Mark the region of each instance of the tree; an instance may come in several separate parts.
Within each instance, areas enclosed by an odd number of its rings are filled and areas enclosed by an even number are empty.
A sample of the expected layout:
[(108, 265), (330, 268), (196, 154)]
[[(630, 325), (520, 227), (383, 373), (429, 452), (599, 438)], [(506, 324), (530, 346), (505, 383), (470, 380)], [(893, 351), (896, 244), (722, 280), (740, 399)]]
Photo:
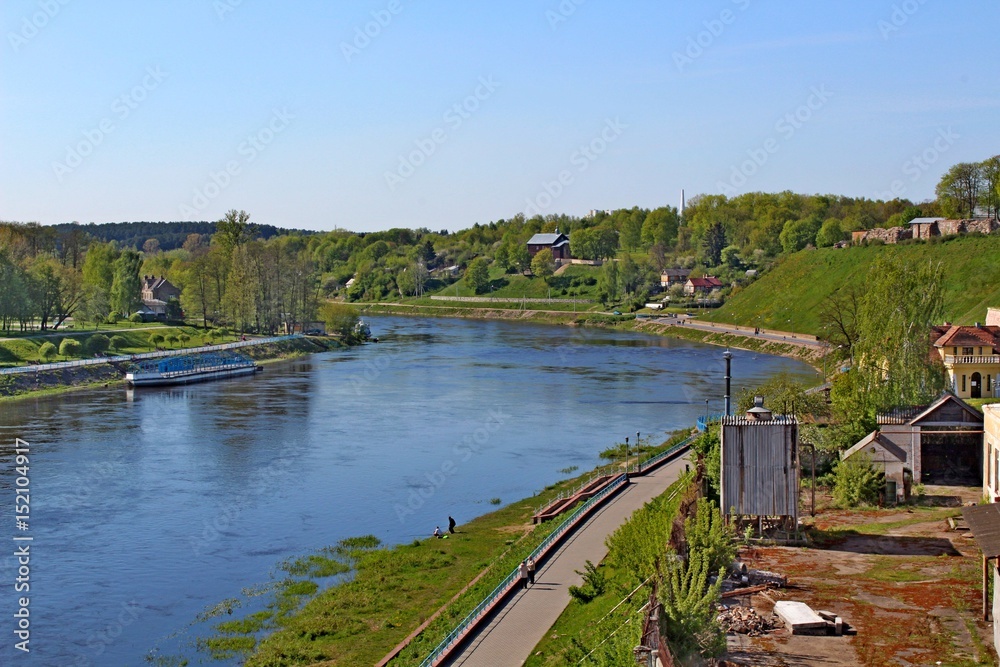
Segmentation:
[(127, 318), (130, 323), (136, 324), (143, 323), (143, 316), (139, 313), (133, 313)]
[(158, 348), (164, 341), (164, 335), (158, 332), (153, 332), (155, 333), (150, 334), (148, 338), (151, 347)]
[(160, 244), (159, 240), (155, 238), (150, 238), (144, 242), (142, 250), (145, 253), (149, 255), (157, 254), (161, 251)]
[(38, 350), (39, 359), (43, 361), (50, 361), (57, 353), (57, 347), (51, 342), (46, 342), (42, 343)]
[(602, 303), (606, 305), (610, 303), (617, 302), (620, 297), (621, 290), (618, 263), (613, 261), (605, 264), (598, 279), (598, 295)]
[(853, 347), (853, 367), (832, 386), (831, 395), (835, 410), (843, 421), (854, 424), (855, 434), (876, 428), (876, 414), (895, 407), (926, 404), (938, 396), (945, 387), (943, 367), (931, 350), (930, 327), (941, 319), (943, 305), (943, 266), (928, 263), (910, 267), (894, 255), (880, 254), (871, 265), (856, 317), (857, 337)]
[(120, 254), (118, 247), (114, 240), (107, 243), (94, 242), (87, 248), (82, 270), (84, 284), (95, 287), (104, 291), (106, 296), (110, 294), (115, 274), (115, 264)]
[(59, 348), (59, 354), (64, 357), (77, 356), (79, 355), (81, 349), (81, 345), (79, 341), (71, 338), (66, 338), (61, 341)]
[(854, 507), (860, 505), (875, 505), (878, 501), (880, 493), (885, 483), (884, 473), (876, 469), (870, 457), (864, 452), (858, 452), (849, 458), (838, 462), (835, 473), (835, 481), (833, 491), (833, 499), (838, 506), (844, 508)]
[(95, 285), (85, 285), (79, 310), (83, 318), (87, 321), (95, 323), (95, 327), (99, 327), (100, 323), (106, 321), (111, 312), (111, 306), (106, 292), (101, 288)]
[(320, 309), (320, 316), (325, 321), (328, 332), (346, 338), (353, 336), (356, 328), (360, 319), (357, 309), (352, 306), (346, 304), (333, 302), (327, 302), (322, 305)]
[(531, 261), (531, 270), (534, 275), (541, 278), (547, 282), (553, 277), (555, 268), (552, 251), (548, 248), (544, 248), (535, 254)]
[(643, 246), (647, 247), (656, 244), (660, 244), (666, 247), (673, 247), (676, 242), (680, 219), (676, 209), (672, 207), (662, 207), (654, 210), (646, 217), (642, 227), (641, 238)]
[(233, 250), (252, 240), (257, 234), (257, 226), (249, 222), (250, 216), (246, 211), (233, 209), (228, 211), (224, 217), (216, 223), (216, 233), (212, 240), (217, 240), (227, 255), (231, 254)]
[(87, 352), (93, 355), (102, 355), (109, 349), (111, 340), (103, 334), (94, 334), (87, 339), (86, 346)]
[(141, 284), (140, 273), (142, 258), (138, 252), (130, 248), (125, 248), (121, 252), (114, 265), (114, 275), (110, 295), (111, 306), (113, 310), (126, 316), (137, 310), (141, 304)]
[(815, 243), (817, 234), (822, 224), (818, 216), (786, 222), (779, 237), (784, 252), (791, 254)]
[(172, 347), (177, 345), (179, 341), (179, 337), (174, 333), (169, 333), (164, 338), (165, 342), (167, 345)]
[(180, 343), (186, 346), (191, 340), (191, 336), (186, 333), (181, 333), (177, 336)]
[(844, 239), (844, 233), (841, 227), (840, 221), (835, 218), (828, 218), (822, 225), (816, 235), (816, 243), (817, 247), (829, 247)]
[(717, 221), (710, 226), (706, 232), (702, 246), (706, 265), (711, 267), (718, 266), (721, 262), (721, 253), (727, 244), (725, 229), (722, 223)]
[(128, 340), (123, 336), (119, 335), (115, 335), (110, 338), (109, 342), (111, 349), (118, 351), (122, 350), (128, 346)]
[(752, 389), (742, 389), (736, 397), (737, 412), (744, 412), (754, 406), (754, 396), (763, 396), (764, 404), (777, 413), (790, 414), (800, 417), (815, 415), (824, 415), (827, 411), (825, 399), (821, 393), (808, 393), (805, 385), (799, 382), (786, 372), (781, 372), (768, 379), (764, 384)]
[(829, 342), (845, 349), (848, 355), (852, 354), (853, 347), (858, 335), (857, 328), (857, 319), (863, 292), (859, 287), (852, 283), (838, 289), (825, 299), (819, 312), (819, 320), (821, 328), (826, 332), (826, 336)]
[(956, 217), (972, 217), (980, 198), (983, 182), (981, 165), (977, 163), (958, 163), (950, 168), (942, 177), (936, 187), (936, 193), (938, 201), (946, 215)]
[(488, 264), (488, 260), (482, 257), (478, 257), (470, 262), (466, 270), (464, 277), (467, 286), (473, 290), (476, 295), (486, 290), (490, 283)]
[(513, 245), (510, 251), (510, 259), (511, 265), (518, 271), (523, 273), (529, 269), (532, 259), (530, 254), (527, 249), (526, 245), (522, 243), (518, 243)]
[(987, 210), (987, 214), (1000, 222), (1000, 154), (990, 158), (981, 163), (980, 167), (982, 180), (981, 199), (982, 206)]

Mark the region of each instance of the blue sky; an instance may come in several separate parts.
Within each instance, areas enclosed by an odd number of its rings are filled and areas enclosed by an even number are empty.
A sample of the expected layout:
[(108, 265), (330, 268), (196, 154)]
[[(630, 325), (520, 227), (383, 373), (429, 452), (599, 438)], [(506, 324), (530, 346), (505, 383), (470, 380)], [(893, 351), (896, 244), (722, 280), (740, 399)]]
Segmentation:
[(196, 0), (158, 1), (6, 0), (0, 8), (4, 39), (0, 49), (0, 219), (48, 223), (218, 219), (230, 208), (246, 209), (257, 222), (312, 229), (376, 230), (395, 226), (458, 229), (524, 212), (584, 214), (590, 209), (677, 204), (682, 187), (688, 194), (791, 190), (875, 197), (931, 198), (939, 176), (955, 162), (981, 160), (1000, 151), (1000, 81), (990, 49), (1000, 14), (996, 0), (947, 3), (940, 0), (853, 0), (805, 4), (757, 0), (665, 1), (552, 0), (485, 3), (382, 0), (359, 2)]

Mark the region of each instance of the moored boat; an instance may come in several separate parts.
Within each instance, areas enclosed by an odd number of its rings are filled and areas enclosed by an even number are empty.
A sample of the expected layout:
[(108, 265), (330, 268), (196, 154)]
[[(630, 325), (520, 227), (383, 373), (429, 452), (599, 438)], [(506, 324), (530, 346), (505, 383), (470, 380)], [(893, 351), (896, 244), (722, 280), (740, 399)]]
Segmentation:
[(185, 355), (141, 362), (132, 371), (127, 373), (125, 380), (131, 386), (156, 386), (186, 384), (251, 374), (261, 370), (254, 361), (245, 355), (229, 352), (217, 352), (213, 353)]

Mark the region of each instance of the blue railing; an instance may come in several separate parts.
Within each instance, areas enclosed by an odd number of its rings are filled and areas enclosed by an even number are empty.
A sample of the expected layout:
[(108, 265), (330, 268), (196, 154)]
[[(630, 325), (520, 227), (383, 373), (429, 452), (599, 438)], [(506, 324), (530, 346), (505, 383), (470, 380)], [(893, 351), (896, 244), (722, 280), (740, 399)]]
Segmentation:
[(250, 346), (284, 341), (303, 337), (301, 333), (283, 336), (251, 339), (231, 343), (173, 350), (168, 350), (130, 355), (122, 355), (44, 364), (6, 368), (0, 368), (0, 375), (38, 372), (111, 363), (122, 363), (175, 356), (179, 354), (190, 354), (240, 348)]
[(696, 436), (690, 436), (672, 447), (649, 458), (642, 461), (640, 465), (635, 466), (636, 472), (647, 470), (657, 465), (661, 462), (673, 456), (679, 452), (689, 447)]
[[(431, 667), (437, 660), (446, 655), (457, 641), (490, 609), (494, 602), (506, 595), (519, 579), (519, 570), (516, 566), (513, 571), (452, 630), (421, 664), (421, 667)], [(549, 547), (571, 530), (582, 515), (627, 481), (627, 476), (623, 473), (609, 483), (604, 489), (584, 503), (569, 516), (532, 551), (530, 557), (538, 561), (546, 552)]]
[(712, 414), (699, 416), (696, 421), (696, 426), (698, 430), (704, 432), (710, 424), (720, 422), (724, 414), (720, 413)]

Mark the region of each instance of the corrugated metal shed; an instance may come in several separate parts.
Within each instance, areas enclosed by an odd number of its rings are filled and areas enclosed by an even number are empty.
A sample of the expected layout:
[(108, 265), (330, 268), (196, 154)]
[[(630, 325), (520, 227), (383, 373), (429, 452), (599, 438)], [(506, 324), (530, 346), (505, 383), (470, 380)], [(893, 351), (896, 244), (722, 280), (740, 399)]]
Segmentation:
[(962, 513), (972, 532), (978, 546), (986, 557), (1000, 557), (1000, 505), (996, 504), (983, 505), (963, 508)]
[(798, 457), (798, 422), (794, 417), (778, 416), (763, 420), (741, 415), (725, 417), (721, 424), (722, 510), (728, 515), (791, 517), (797, 522), (798, 512), (799, 464)]

